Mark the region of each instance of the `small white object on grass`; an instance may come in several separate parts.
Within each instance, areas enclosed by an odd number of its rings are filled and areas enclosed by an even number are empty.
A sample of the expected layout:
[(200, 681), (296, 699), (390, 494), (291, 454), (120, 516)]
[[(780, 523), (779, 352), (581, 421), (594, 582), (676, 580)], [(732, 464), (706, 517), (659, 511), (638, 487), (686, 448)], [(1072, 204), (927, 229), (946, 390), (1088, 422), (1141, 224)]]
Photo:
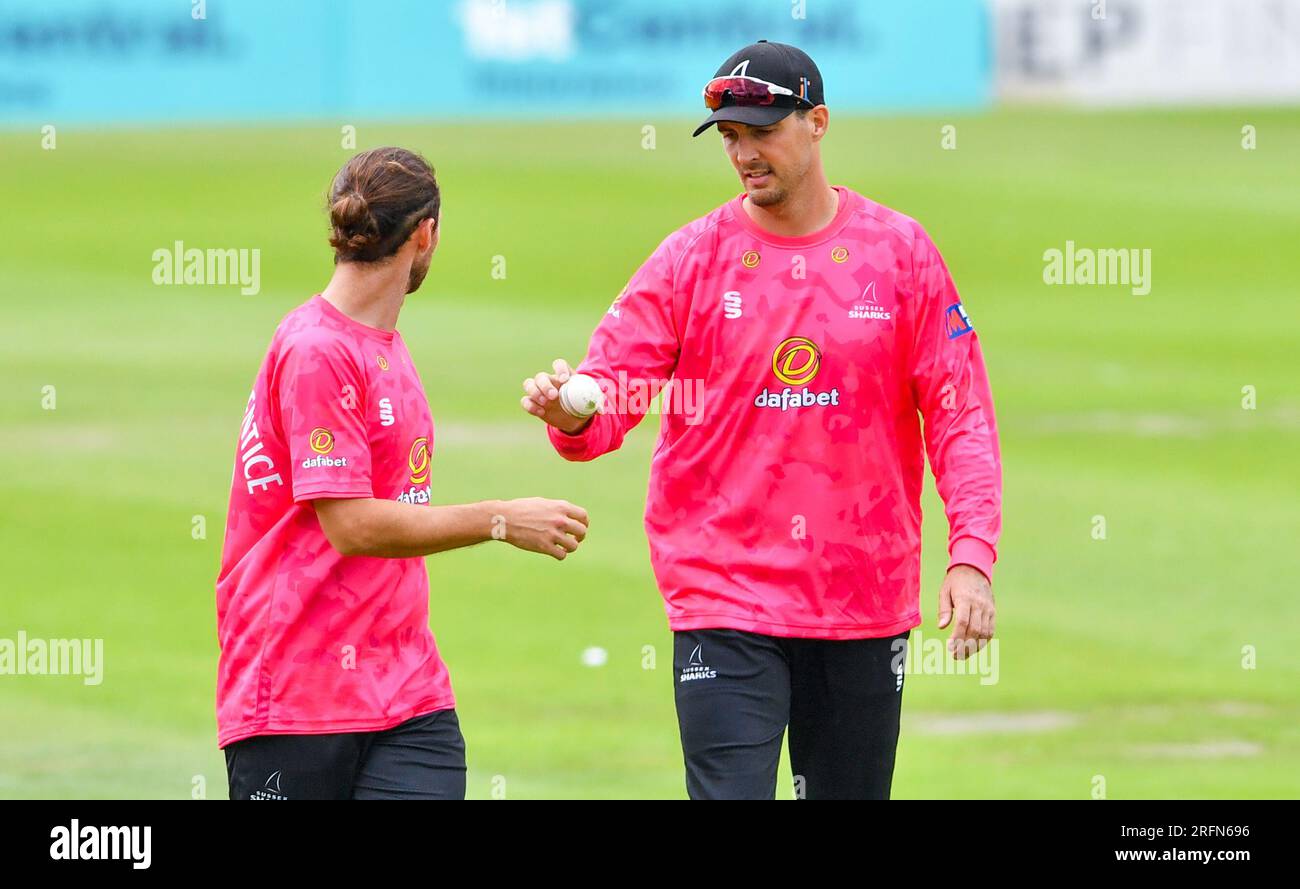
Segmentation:
[(596, 379), (584, 374), (574, 374), (559, 388), (559, 398), (561, 406), (566, 412), (575, 417), (584, 418), (591, 416), (603, 405), (604, 396)]
[(585, 649), (582, 654), (582, 663), (588, 667), (600, 667), (606, 664), (608, 657), (606, 650), (604, 648), (592, 646)]

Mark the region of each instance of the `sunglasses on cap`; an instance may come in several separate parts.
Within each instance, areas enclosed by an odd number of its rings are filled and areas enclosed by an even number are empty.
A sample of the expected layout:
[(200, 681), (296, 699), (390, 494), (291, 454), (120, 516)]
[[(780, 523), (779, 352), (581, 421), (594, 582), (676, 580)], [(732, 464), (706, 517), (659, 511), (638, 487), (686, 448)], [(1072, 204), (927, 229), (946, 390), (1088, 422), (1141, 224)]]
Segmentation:
[[(761, 79), (744, 75), (732, 75), (714, 78), (705, 85), (703, 92), (706, 107), (715, 111), (722, 107), (726, 99), (729, 95), (734, 105), (750, 107), (771, 105), (778, 96), (796, 96), (792, 90)], [(799, 96), (797, 101), (810, 102), (805, 97)]]

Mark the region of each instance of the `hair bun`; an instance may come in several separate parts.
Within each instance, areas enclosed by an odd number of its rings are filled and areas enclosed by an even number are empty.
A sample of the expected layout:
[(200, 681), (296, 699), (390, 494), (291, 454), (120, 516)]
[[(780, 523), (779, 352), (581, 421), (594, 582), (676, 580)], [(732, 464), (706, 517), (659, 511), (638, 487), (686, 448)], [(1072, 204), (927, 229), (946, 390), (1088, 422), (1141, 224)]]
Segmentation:
[(331, 222), (330, 242), (336, 253), (335, 260), (371, 262), (382, 259), (395, 253), (423, 219), (439, 217), (440, 195), (433, 169), (423, 157), (398, 147), (384, 147), (360, 153), (351, 158), (335, 176), (326, 203)]
[(331, 219), (334, 230), (330, 242), (336, 249), (351, 251), (361, 250), (373, 243), (378, 237), (378, 225), (364, 196), (356, 191), (349, 191), (338, 198), (331, 206)]

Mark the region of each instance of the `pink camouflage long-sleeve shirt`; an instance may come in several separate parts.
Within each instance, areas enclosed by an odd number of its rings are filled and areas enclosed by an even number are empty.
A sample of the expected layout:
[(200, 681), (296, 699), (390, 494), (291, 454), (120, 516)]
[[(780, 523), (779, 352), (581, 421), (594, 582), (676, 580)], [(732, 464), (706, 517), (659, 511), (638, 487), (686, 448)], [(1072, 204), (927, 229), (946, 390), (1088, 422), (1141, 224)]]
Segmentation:
[[(928, 455), (949, 520), (949, 564), (970, 564), (991, 578), (1000, 531), (1001, 469), (992, 398), (980, 346), (942, 257), (919, 223), (840, 186), (838, 214), (825, 230), (792, 239), (765, 232), (744, 212), (742, 195), (670, 235), (638, 270), (595, 331), (580, 371), (596, 378), (606, 395), (606, 408), (577, 436), (548, 427), (552, 444), (565, 459), (585, 462), (617, 448), (649, 409), (663, 410), (661, 431), (652, 461), (645, 516), (652, 564), (673, 630), (729, 628), (777, 636), (842, 639), (892, 636), (919, 624), (920, 536), (924, 453)], [(665, 393), (656, 409), (649, 395), (662, 386)]]

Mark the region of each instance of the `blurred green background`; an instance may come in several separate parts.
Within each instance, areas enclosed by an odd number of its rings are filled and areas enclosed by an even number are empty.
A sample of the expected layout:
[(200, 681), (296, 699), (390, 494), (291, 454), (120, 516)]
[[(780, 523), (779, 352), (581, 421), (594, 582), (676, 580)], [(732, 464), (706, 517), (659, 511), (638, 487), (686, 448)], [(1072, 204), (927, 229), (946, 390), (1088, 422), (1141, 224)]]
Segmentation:
[[(1296, 651), (1300, 377), (1295, 351), (1300, 323), (1300, 116), (1293, 109), (1214, 112), (998, 112), (968, 117), (834, 118), (824, 152), (831, 179), (921, 220), (943, 251), (983, 342), (997, 404), (1005, 473), (1005, 529), (994, 587), (999, 606), (999, 682), (983, 686), (975, 676), (912, 675), (906, 689), (894, 797), (1090, 797), (1102, 777), (1109, 798), (1300, 796), (1300, 654)], [(51, 152), (34, 132), (0, 134), (7, 213), (0, 244), (0, 637), (103, 638), (105, 681), (90, 688), (79, 677), (0, 676), (0, 797), (163, 797), (226, 796), (224, 762), (216, 744), (213, 698), (216, 654), (214, 590), (237, 430), (251, 384), (278, 318), (325, 285), (331, 269), (322, 194), (348, 155), (335, 128), (266, 128), (86, 132), (63, 128)], [(430, 557), (432, 627), (451, 670), (469, 750), (469, 796), (684, 797), (672, 688), (670, 635), (649, 567), (641, 517), (657, 418), (649, 417), (620, 451), (587, 466), (564, 463), (517, 404), (520, 381), (562, 355), (576, 362), (609, 301), (664, 236), (740, 191), (715, 135), (691, 141), (687, 119), (654, 121), (657, 147), (643, 148), (643, 122), (358, 126), (357, 149), (392, 143), (423, 151), (437, 167), (444, 194), (444, 236), (429, 277), (399, 323), (427, 385), (437, 430), (432, 484), (441, 503), (535, 495), (568, 498), (591, 510), (591, 534), (581, 552), (560, 564), (496, 544)], [(180, 239), (186, 246), (261, 249), (261, 293), (243, 297), (237, 287), (155, 286), (152, 253)], [(1153, 288), (1045, 286), (1042, 254), (1070, 240), (1082, 247), (1152, 249)], [(927, 481), (922, 637), (933, 639), (946, 536), (942, 510)], [(604, 667), (580, 662), (591, 645), (609, 651)], [(1242, 150), (1243, 125), (1258, 128), (1258, 150)], [(956, 126), (957, 150), (941, 148), (942, 126)], [(57, 409), (42, 409), (44, 386), (55, 386)], [(192, 539), (192, 517), (205, 517), (206, 539)], [(1245, 386), (1256, 387), (1257, 409), (1242, 409)], [(491, 277), (495, 255), (506, 257), (507, 278)], [(1107, 539), (1093, 539), (1094, 516), (1105, 516)]]

